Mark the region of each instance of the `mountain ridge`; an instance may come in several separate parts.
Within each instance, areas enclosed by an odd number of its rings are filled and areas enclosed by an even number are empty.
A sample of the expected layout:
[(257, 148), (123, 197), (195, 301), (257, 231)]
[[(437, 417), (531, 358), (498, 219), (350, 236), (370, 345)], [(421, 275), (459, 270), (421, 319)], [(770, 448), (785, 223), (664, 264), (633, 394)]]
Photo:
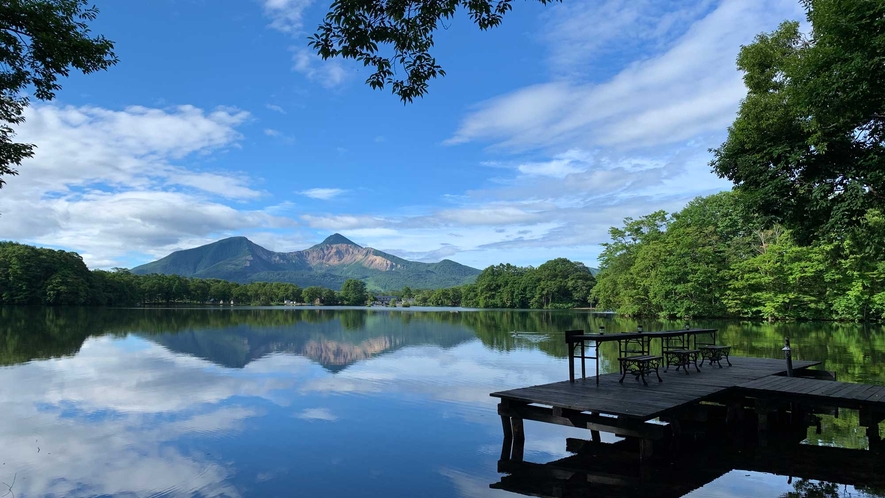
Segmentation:
[(160, 273), (199, 278), (215, 278), (242, 283), (253, 281), (284, 282), (293, 283), (303, 287), (318, 285), (338, 290), (346, 279), (352, 278), (363, 280), (370, 290), (393, 290), (408, 286), (416, 288), (440, 288), (472, 283), (481, 271), (447, 259), (436, 263), (424, 263), (406, 260), (373, 248), (360, 246), (336, 232), (320, 243), (300, 251), (284, 252), (271, 251), (242, 236), (232, 237), (194, 248), (176, 251), (158, 260), (131, 269), (134, 274)]

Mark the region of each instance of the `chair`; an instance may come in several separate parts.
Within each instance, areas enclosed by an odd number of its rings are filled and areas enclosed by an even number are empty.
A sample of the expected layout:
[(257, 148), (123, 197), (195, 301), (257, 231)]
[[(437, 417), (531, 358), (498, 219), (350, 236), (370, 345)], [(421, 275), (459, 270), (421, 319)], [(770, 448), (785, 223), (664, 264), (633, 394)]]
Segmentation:
[(686, 333), (674, 336), (664, 337), (662, 343), (663, 354), (665, 358), (665, 374), (668, 370), (670, 365), (676, 365), (675, 372), (682, 368), (685, 374), (689, 374), (688, 369), (689, 365), (693, 363), (697, 372), (701, 371), (698, 364), (698, 360), (701, 355), (701, 350), (689, 348)]
[(622, 374), (619, 383), (622, 383), (627, 373), (633, 374), (637, 380), (641, 379), (644, 385), (648, 386), (645, 376), (654, 370), (659, 382), (663, 382), (658, 370), (664, 357), (651, 355), (648, 349), (648, 342), (642, 337), (630, 338), (619, 341), (619, 347), (621, 354), (618, 358)]

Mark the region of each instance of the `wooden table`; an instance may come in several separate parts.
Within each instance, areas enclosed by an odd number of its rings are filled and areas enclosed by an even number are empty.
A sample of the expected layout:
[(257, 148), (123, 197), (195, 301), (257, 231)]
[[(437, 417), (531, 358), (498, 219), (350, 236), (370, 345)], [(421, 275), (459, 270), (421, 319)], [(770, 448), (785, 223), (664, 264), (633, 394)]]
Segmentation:
[[(570, 382), (575, 382), (575, 371), (574, 362), (575, 358), (581, 358), (581, 370), (582, 378), (586, 377), (585, 359), (594, 359), (596, 366), (596, 381), (599, 385), (599, 347), (601, 343), (617, 341), (619, 345), (619, 356), (623, 356), (629, 342), (637, 342), (642, 345), (642, 349), (647, 353), (652, 339), (662, 339), (662, 351), (666, 352), (669, 348), (669, 338), (683, 337), (683, 342), (693, 339), (697, 348), (697, 337), (701, 335), (710, 334), (712, 346), (716, 344), (716, 333), (718, 329), (689, 328), (676, 330), (641, 332), (594, 334), (585, 334), (581, 331), (566, 331), (566, 340), (568, 348), (569, 370), (569, 378)], [(586, 342), (594, 342), (595, 356), (587, 356), (585, 346)], [(576, 355), (575, 350), (580, 346), (580, 355)]]

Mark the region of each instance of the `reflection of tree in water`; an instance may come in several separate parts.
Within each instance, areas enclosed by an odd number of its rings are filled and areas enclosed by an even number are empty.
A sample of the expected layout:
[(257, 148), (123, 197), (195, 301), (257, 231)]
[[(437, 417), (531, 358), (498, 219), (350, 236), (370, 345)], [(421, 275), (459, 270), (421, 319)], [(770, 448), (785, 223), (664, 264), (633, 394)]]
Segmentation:
[(340, 310), (334, 315), (340, 320), (342, 327), (346, 330), (353, 331), (365, 329), (367, 314), (364, 310)]
[(847, 498), (856, 496), (861, 497), (878, 498), (885, 497), (881, 490), (872, 488), (856, 487), (856, 492), (843, 485), (829, 482), (823, 482), (804, 479), (799, 479), (793, 482), (793, 486), (794, 490), (783, 494), (781, 498)]
[[(447, 331), (457, 329), (481, 340), (487, 348), (498, 351), (521, 349), (539, 350), (556, 358), (566, 358), (567, 352), (562, 332), (574, 329), (596, 332), (604, 325), (607, 334), (634, 330), (641, 323), (647, 331), (682, 328), (685, 322), (643, 321), (576, 311), (534, 311), (504, 310), (452, 311), (308, 309), (298, 308), (262, 309), (215, 307), (188, 309), (113, 309), (0, 307), (0, 364), (12, 364), (34, 359), (75, 354), (89, 335), (138, 333), (144, 335), (157, 335), (205, 330), (230, 330), (240, 326), (248, 328), (253, 336), (278, 335), (288, 329), (301, 327), (305, 324), (328, 325), (315, 329), (317, 333), (334, 335), (346, 330), (351, 336), (341, 339), (352, 342), (371, 327), (371, 333), (404, 336), (424, 335), (423, 341), (444, 345), (452, 342)], [(720, 342), (733, 346), (733, 355), (780, 358), (783, 336), (792, 338), (795, 358), (822, 360), (826, 369), (837, 371), (839, 380), (885, 383), (885, 329), (857, 324), (825, 323), (760, 323), (710, 320), (690, 322), (692, 326), (718, 328)], [(615, 358), (618, 352), (616, 343), (605, 343), (602, 347), (603, 358)], [(608, 371), (617, 367), (604, 359), (601, 370)], [(525, 340), (523, 332), (536, 333), (531, 340)], [(235, 354), (243, 361), (248, 361), (246, 352)], [(391, 340), (392, 345), (403, 341)]]

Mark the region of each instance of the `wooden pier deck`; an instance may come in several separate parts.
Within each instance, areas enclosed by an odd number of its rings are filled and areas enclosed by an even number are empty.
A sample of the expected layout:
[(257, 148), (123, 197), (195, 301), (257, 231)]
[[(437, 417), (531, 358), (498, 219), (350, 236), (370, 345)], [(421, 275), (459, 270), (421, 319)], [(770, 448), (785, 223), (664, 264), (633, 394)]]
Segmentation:
[[(510, 405), (531, 404), (553, 407), (558, 411), (589, 412), (645, 421), (656, 418), (682, 406), (707, 400), (741, 385), (749, 385), (755, 381), (786, 373), (786, 366), (783, 360), (737, 357), (733, 357), (731, 367), (704, 366), (700, 373), (690, 370), (690, 375), (672, 370), (661, 374), (665, 382), (653, 380), (646, 387), (629, 376), (621, 383), (617, 382), (622, 375), (616, 373), (600, 375), (598, 386), (595, 378), (577, 379), (574, 383), (567, 381), (491, 393), (491, 397), (496, 397)], [(800, 371), (821, 363), (813, 361), (793, 361), (794, 371)]]
[(739, 357), (731, 357), (732, 366), (722, 367), (706, 365), (698, 372), (691, 368), (689, 375), (673, 370), (662, 374), (663, 382), (650, 381), (648, 387), (629, 376), (620, 383), (621, 374), (607, 374), (595, 377), (553, 383), (491, 393), (493, 397), (500, 398), (498, 413), (501, 417), (505, 441), (513, 440), (513, 459), (520, 460), (524, 438), (523, 419), (589, 429), (594, 442), (600, 442), (600, 431), (640, 440), (640, 459), (651, 455), (654, 442), (675, 435), (683, 421), (690, 421), (699, 412), (710, 413), (712, 403), (739, 417), (747, 407), (755, 412), (760, 433), (768, 431), (770, 417), (779, 412), (789, 412), (794, 423), (801, 423), (804, 413), (812, 413), (817, 409), (847, 408), (860, 410), (860, 424), (866, 427), (871, 448), (883, 449), (878, 424), (885, 419), (885, 387), (872, 385), (837, 382), (826, 372), (808, 369), (821, 363), (816, 361), (792, 361), (794, 377), (787, 377), (785, 360)]

